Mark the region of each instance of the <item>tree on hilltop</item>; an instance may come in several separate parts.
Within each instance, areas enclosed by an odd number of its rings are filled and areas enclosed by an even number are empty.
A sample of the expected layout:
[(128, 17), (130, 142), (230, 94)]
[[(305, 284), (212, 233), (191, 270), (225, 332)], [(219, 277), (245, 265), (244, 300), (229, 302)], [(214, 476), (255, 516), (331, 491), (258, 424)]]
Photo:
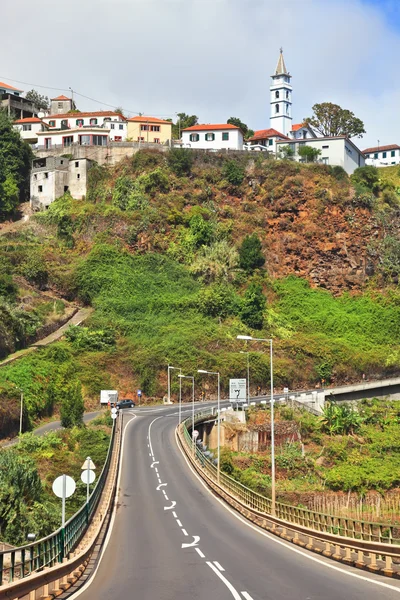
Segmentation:
[(346, 109), (342, 109), (339, 105), (327, 102), (324, 103), (316, 104), (312, 107), (313, 113), (311, 117), (304, 119), (304, 124), (315, 130), (323, 136), (332, 137), (343, 135), (350, 137), (362, 137), (365, 132), (364, 124), (359, 118), (355, 117), (354, 113)]
[(250, 130), (247, 125), (241, 121), (241, 119), (235, 117), (231, 117), (227, 120), (227, 124), (231, 124), (238, 127), (242, 130), (245, 139), (248, 139), (254, 136), (254, 132), (251, 128)]
[(172, 135), (173, 139), (180, 139), (182, 130), (187, 128), (198, 124), (198, 117), (195, 115), (188, 115), (183, 112), (181, 113), (177, 113), (178, 118), (176, 124), (172, 124)]
[(48, 111), (50, 108), (50, 101), (48, 97), (41, 94), (34, 89), (32, 89), (26, 93), (26, 99), (31, 100), (34, 104), (38, 111)]

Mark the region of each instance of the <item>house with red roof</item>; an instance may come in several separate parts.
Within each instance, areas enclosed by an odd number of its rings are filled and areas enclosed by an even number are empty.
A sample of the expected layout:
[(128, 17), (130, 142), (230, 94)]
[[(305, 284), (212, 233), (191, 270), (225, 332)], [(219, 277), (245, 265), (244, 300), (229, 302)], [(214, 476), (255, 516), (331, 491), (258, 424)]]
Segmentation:
[(25, 117), (27, 118), (18, 119), (14, 121), (13, 126), (15, 130), (19, 131), (22, 138), (28, 143), (32, 145), (36, 145), (38, 141), (38, 132), (49, 130), (49, 126), (45, 123), (38, 117)]
[(202, 124), (191, 126), (181, 131), (182, 146), (188, 148), (207, 150), (213, 151), (222, 150), (243, 150), (244, 138), (242, 130), (238, 127), (234, 125), (225, 123), (226, 124)]
[(97, 133), (97, 129), (102, 129), (107, 130), (107, 141), (120, 142), (127, 140), (127, 119), (122, 115), (114, 111), (101, 111), (81, 112), (77, 111), (64, 113), (48, 115), (42, 119), (49, 126), (50, 142), (51, 146), (63, 144), (63, 137), (69, 140), (71, 136), (66, 133), (66, 130), (79, 130), (78, 134), (82, 139), (86, 134), (90, 136), (90, 132), (84, 131), (87, 129), (95, 128)]
[(392, 144), (388, 145), (385, 145), (370, 147), (362, 151), (365, 157), (366, 165), (380, 167), (396, 165), (400, 164), (400, 146), (397, 144)]

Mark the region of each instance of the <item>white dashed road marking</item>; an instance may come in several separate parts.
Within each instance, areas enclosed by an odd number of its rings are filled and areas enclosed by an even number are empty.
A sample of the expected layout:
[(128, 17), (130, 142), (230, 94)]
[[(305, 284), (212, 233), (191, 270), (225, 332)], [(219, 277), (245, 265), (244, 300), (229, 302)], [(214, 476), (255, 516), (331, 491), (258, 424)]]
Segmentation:
[(196, 547), (195, 549), (197, 553), (198, 553), (201, 558), (205, 558), (205, 556), (203, 552), (198, 548)]
[(226, 570), (216, 561), (213, 561), (214, 565), (222, 572)]

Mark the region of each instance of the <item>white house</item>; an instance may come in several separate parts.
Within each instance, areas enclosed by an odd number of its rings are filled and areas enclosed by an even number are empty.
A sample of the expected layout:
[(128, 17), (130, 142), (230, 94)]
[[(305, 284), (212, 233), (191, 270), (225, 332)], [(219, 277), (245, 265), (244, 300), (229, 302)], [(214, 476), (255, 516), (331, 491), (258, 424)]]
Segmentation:
[(299, 154), (299, 148), (306, 145), (321, 151), (317, 161), (321, 163), (333, 166), (341, 166), (349, 175), (353, 173), (356, 168), (365, 166), (364, 154), (350, 139), (345, 136), (338, 136), (336, 137), (323, 137), (305, 140), (290, 140), (289, 142), (279, 141), (276, 143), (277, 151), (277, 158), (282, 158), (284, 154), (281, 149), (285, 146), (289, 146), (290, 149), (294, 151), (293, 159), (298, 162), (306, 162)]
[(50, 127), (39, 118), (37, 117), (29, 117), (14, 121), (13, 126), (14, 129), (20, 132), (21, 137), (27, 142), (32, 145), (37, 144), (38, 140), (38, 132), (47, 131)]
[(284, 135), (272, 128), (267, 129), (255, 131), (254, 136), (247, 141), (247, 149), (252, 150), (260, 150), (264, 149), (271, 153), (276, 154), (276, 141), (290, 141), (290, 138)]
[(68, 192), (76, 199), (81, 199), (86, 195), (87, 187), (87, 174), (94, 162), (86, 159), (76, 159), (70, 160), (64, 157), (49, 156), (45, 158), (34, 159), (32, 166), (30, 188), (30, 201), (31, 205), (34, 210), (42, 210), (47, 208), (56, 199)]
[(379, 167), (390, 166), (400, 164), (400, 146), (396, 144), (381, 146), (368, 148), (363, 151), (365, 158), (366, 165)]
[(290, 133), (289, 131), (289, 136), (294, 139), (306, 139), (315, 138), (317, 137), (313, 130), (308, 126), (304, 124), (293, 124)]
[(182, 146), (187, 148), (213, 150), (243, 150), (244, 139), (242, 130), (238, 127), (230, 124), (207, 124), (202, 125), (195, 125), (181, 131)]
[(55, 114), (44, 117), (42, 120), (54, 129), (71, 129), (93, 127), (107, 128), (110, 131), (109, 136), (110, 141), (121, 142), (126, 140), (127, 136), (127, 121), (125, 117), (120, 114), (113, 111), (99, 111), (95, 112), (78, 112), (59, 114)]
[(101, 126), (88, 126), (81, 127), (57, 129), (51, 128), (46, 131), (41, 132), (37, 132), (38, 142), (38, 150), (46, 150), (67, 148), (73, 145), (86, 146), (106, 146), (110, 141), (110, 129), (106, 129)]

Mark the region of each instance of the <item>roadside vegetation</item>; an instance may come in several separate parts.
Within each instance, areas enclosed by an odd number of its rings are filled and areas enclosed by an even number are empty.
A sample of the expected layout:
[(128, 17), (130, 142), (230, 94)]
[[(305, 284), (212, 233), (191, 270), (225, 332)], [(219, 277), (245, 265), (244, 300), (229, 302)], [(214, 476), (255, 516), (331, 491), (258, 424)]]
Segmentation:
[[(327, 402), (323, 416), (317, 417), (303, 410), (286, 406), (277, 408), (276, 430), (278, 443), (276, 449), (277, 500), (289, 504), (303, 506), (317, 511), (368, 520), (386, 520), (399, 523), (400, 495), (400, 401), (394, 401), (373, 399), (360, 401), (356, 406), (346, 403)], [(270, 492), (270, 445), (268, 441), (256, 451), (233, 451), (228, 448), (223, 448), (221, 464), (223, 470), (248, 487), (268, 496)], [(270, 411), (255, 409), (249, 412), (246, 431), (266, 431), (269, 440), (270, 432)], [(230, 439), (238, 432), (240, 446), (243, 427), (229, 424)]]
[(52, 493), (52, 484), (55, 478), (66, 472), (75, 479), (77, 486), (75, 493), (66, 503), (66, 515), (68, 519), (86, 502), (86, 486), (80, 479), (81, 467), (86, 457), (90, 455), (96, 467), (97, 478), (100, 473), (106, 457), (110, 439), (111, 419), (105, 415), (88, 425), (49, 433), (41, 437), (29, 433), (23, 434), (18, 444), (8, 449), (0, 449), (0, 540), (15, 546), (25, 544), (27, 533), (35, 533), (38, 539), (47, 535), (59, 528), (61, 524), (61, 501)]

